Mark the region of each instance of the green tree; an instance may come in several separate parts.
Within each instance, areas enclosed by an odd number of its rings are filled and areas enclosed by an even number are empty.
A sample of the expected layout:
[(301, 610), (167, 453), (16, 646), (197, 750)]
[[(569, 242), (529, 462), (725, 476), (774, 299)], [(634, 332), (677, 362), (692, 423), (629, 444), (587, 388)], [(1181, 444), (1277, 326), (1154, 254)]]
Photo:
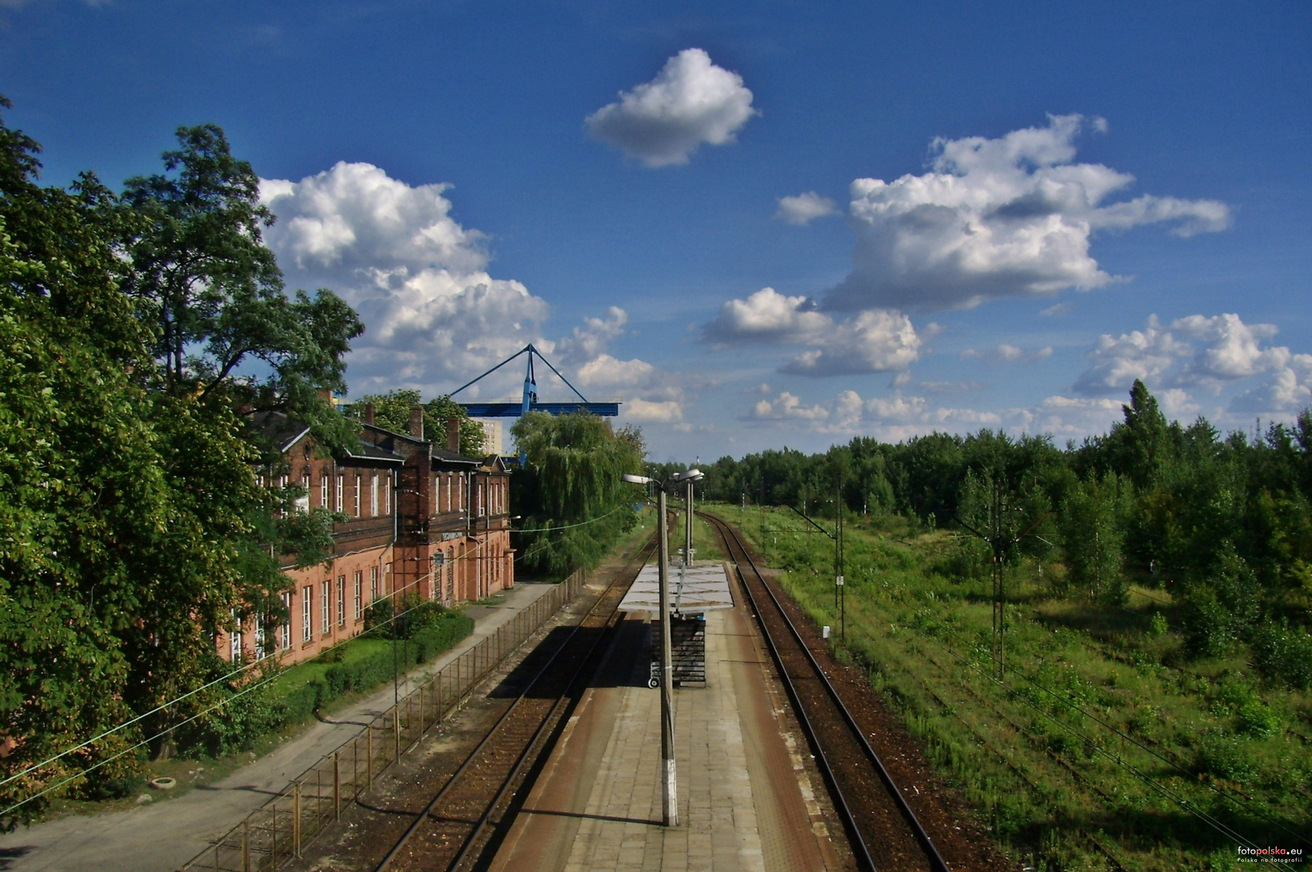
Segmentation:
[(364, 328), (356, 313), (333, 292), (321, 289), (312, 296), (300, 290), (288, 298), (274, 255), (262, 242), (262, 229), (273, 222), (273, 215), (259, 200), (259, 178), (248, 162), (234, 158), (223, 130), (213, 125), (178, 128), (179, 149), (163, 153), (165, 173), (128, 179), (122, 200), (137, 219), (124, 243), (127, 256), (122, 277), (124, 288), (153, 332), (152, 348), (164, 392), (173, 395), (195, 394), (202, 402), (214, 397), (220, 406), (239, 401), (257, 409), (281, 409), (312, 425), (320, 441), (334, 447), (350, 444), (352, 436), (320, 392), (345, 389), (343, 356)]
[(468, 417), (467, 410), (448, 395), (441, 395), (423, 404), (419, 390), (409, 389), (396, 389), (383, 394), (366, 394), (351, 404), (349, 414), (357, 420), (362, 419), (364, 406), (374, 406), (374, 421), (377, 426), (399, 433), (408, 433), (411, 409), (422, 407), (425, 439), (444, 447), (446, 443), (448, 421), (460, 419), (460, 454), (471, 457), (481, 457), (485, 449), (485, 434), (481, 425)]
[[(241, 353), (216, 286), (235, 280), (218, 269), (200, 274), (187, 293), (151, 297), (122, 240), (143, 240), (158, 228), (163, 205), (123, 203), (88, 174), (67, 191), (37, 185), (37, 144), (0, 124), (0, 445), (0, 707), (11, 748), (0, 760), (0, 806), (6, 826), (34, 818), (63, 782), (92, 796), (123, 790), (140, 770), (143, 739), (158, 738), (183, 720), (225, 700), (231, 687), (202, 687), (226, 670), (214, 653), (215, 634), (248, 614), (276, 615), (285, 583), (274, 555), (323, 535), (322, 526), (280, 522), (273, 514), (293, 495), (259, 488), (255, 472), (271, 458), (256, 445), (232, 401), (243, 397), (307, 409), (311, 381), (342, 374), (342, 355), (359, 321), (333, 297), (283, 299), (294, 328), (276, 352), (265, 346)], [(255, 354), (273, 369), (253, 393), (237, 389), (231, 375), (240, 354)], [(171, 257), (178, 266), (208, 256), (179, 249)], [(193, 186), (196, 199), (214, 201), (225, 194)], [(257, 285), (281, 287), (262, 266)], [(207, 301), (186, 316), (185, 299)], [(269, 297), (266, 314), (281, 305)]]
[(524, 467), (512, 477), (513, 503), (522, 514), (520, 558), (529, 568), (558, 576), (597, 562), (619, 534), (635, 523), (634, 504), (640, 497), (634, 485), (622, 482), (622, 474), (641, 472), (646, 451), (639, 431), (628, 427), (616, 433), (606, 419), (590, 414), (551, 415), (534, 411), (519, 419), (511, 431), (525, 460)]
[(1118, 480), (1113, 474), (1102, 480), (1092, 479), (1080, 483), (1070, 491), (1061, 506), (1060, 519), (1060, 540), (1067, 570), (1067, 583), (1079, 594), (1092, 602), (1114, 606), (1122, 606), (1129, 591), (1123, 565), (1123, 547), (1124, 529), (1119, 515), (1120, 489)]
[[(68, 192), (36, 185), (38, 145), (23, 134), (0, 125), (0, 445), (0, 701), (5, 737), (16, 744), (0, 761), (6, 779), (127, 719), (132, 715), (126, 693), (133, 664), (120, 639), (141, 613), (140, 600), (150, 580), (149, 564), (165, 557), (171, 516), (169, 491), (152, 426), (153, 400), (129, 375), (151, 363), (131, 305), (114, 284), (116, 257), (112, 243), (123, 222), (112, 195), (87, 174)], [(131, 728), (0, 786), (0, 808), (29, 799), (2, 817), (6, 826), (34, 818), (47, 802), (36, 794), (82, 771), (92, 771), (91, 790), (122, 782), (138, 763), (134, 755), (114, 757), (133, 746), (140, 732)]]

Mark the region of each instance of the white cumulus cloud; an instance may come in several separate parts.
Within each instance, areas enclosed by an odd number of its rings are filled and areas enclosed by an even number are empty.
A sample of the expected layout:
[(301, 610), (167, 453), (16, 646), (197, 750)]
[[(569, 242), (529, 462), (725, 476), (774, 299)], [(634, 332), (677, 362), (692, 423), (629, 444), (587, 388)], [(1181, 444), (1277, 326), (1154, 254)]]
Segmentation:
[(722, 145), (733, 142), (737, 133), (757, 111), (751, 107), (753, 96), (739, 75), (716, 66), (704, 50), (691, 47), (670, 58), (655, 79), (620, 94), (620, 101), (603, 106), (585, 120), (591, 136), (618, 148), (650, 167), (687, 163), (691, 154), (703, 144)]
[(1269, 344), (1279, 329), (1273, 324), (1247, 324), (1235, 313), (1208, 316), (1195, 313), (1164, 325), (1152, 315), (1142, 329), (1116, 336), (1102, 334), (1089, 352), (1090, 367), (1077, 378), (1072, 391), (1085, 396), (1125, 393), (1136, 378), (1144, 381), (1155, 392), (1168, 398), (1181, 415), (1199, 408), (1190, 398), (1188, 391), (1201, 389), (1215, 396), (1228, 389), (1243, 391), (1231, 402), (1231, 411), (1285, 413), (1301, 410), (1312, 397), (1312, 355), (1292, 352), (1288, 347)]
[(1108, 197), (1132, 184), (1133, 177), (1098, 164), (1074, 163), (1076, 135), (1085, 128), (1106, 129), (1101, 119), (1050, 115), (1047, 126), (1014, 131), (999, 138), (935, 139), (930, 148), (935, 155), (928, 172), (887, 182), (873, 178), (856, 179), (851, 186), (850, 222), (856, 233), (852, 273), (821, 300), (824, 309), (857, 310), (875, 307), (924, 308), (970, 307), (991, 298), (1047, 295), (1066, 288), (1093, 289), (1114, 281), (1089, 253), (1092, 236), (1100, 229), (1124, 229), (1151, 223), (1169, 223), (1179, 236), (1227, 228), (1231, 215), (1224, 203), (1145, 196), (1127, 202), (1106, 202)]
[(746, 298), (726, 301), (713, 321), (702, 327), (702, 338), (720, 350), (741, 342), (810, 346), (780, 367), (781, 372), (817, 377), (903, 370), (918, 359), (921, 341), (908, 317), (899, 311), (877, 309), (860, 312), (841, 322), (816, 310), (813, 301), (803, 296), (786, 296), (767, 286)]
[(833, 319), (817, 311), (812, 300), (804, 296), (787, 296), (779, 293), (769, 286), (755, 292), (745, 299), (732, 299), (723, 304), (715, 320), (704, 326), (703, 335), (709, 342), (727, 344), (742, 340), (750, 340), (783, 344), (805, 342), (833, 328)]
[(920, 341), (910, 320), (904, 313), (886, 310), (871, 310), (859, 313), (850, 319), (835, 325), (830, 331), (808, 340), (819, 347), (801, 353), (780, 368), (781, 372), (812, 376), (849, 375), (904, 370), (919, 358)]
[(837, 203), (833, 200), (811, 191), (799, 195), (780, 197), (776, 217), (790, 224), (797, 225), (805, 225), (814, 219), (838, 213)]
[(452, 218), (447, 184), (410, 185), (369, 164), (340, 162), (330, 169), (298, 181), (263, 180), (260, 197), (279, 219), (264, 234), (291, 286), (331, 288), (357, 309), (366, 325), (366, 334), (355, 341), (348, 372), (355, 389), (363, 391), (411, 385), (434, 393), (449, 389), (495, 364), (532, 341), (551, 348), (540, 336), (540, 327), (549, 315), (549, 305), (516, 280), (495, 278), (487, 270), (490, 260), (484, 233), (464, 228)]

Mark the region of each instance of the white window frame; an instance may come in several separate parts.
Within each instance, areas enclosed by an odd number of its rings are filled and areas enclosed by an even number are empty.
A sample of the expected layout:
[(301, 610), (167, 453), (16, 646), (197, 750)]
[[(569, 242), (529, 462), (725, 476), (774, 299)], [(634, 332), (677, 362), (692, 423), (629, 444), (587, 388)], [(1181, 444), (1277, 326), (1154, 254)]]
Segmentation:
[(344, 489), (344, 475), (339, 472), (336, 476), (336, 490), (334, 502), (335, 507), (335, 511), (339, 513), (343, 511)]
[(291, 592), (283, 592), (280, 596), (287, 618), (279, 627), (279, 647), (282, 651), (291, 647)]
[(256, 616), (254, 630), (254, 641), (255, 657), (257, 661), (262, 660), (268, 655), (266, 643), (266, 616), (262, 614)]
[(302, 617), (302, 641), (310, 641), (313, 637), (313, 611), (312, 607), (313, 585), (307, 585), (303, 588)]
[(336, 606), (337, 626), (345, 626), (346, 604), (346, 591), (345, 584), (346, 578), (344, 574), (337, 577), (337, 601)]
[(321, 634), (329, 634), (331, 627), (331, 591), (332, 583), (330, 579), (326, 579), (321, 582), (321, 604), (320, 608), (321, 628)]
[(362, 603), (363, 574), (361, 570), (355, 570), (353, 577), (353, 619), (358, 622), (362, 617), (363, 601)]
[[(239, 663), (242, 659), (243, 636), (240, 622), (235, 624), (230, 636), (230, 660), (234, 663)], [(230, 612), (236, 622), (236, 612), (234, 608)]]

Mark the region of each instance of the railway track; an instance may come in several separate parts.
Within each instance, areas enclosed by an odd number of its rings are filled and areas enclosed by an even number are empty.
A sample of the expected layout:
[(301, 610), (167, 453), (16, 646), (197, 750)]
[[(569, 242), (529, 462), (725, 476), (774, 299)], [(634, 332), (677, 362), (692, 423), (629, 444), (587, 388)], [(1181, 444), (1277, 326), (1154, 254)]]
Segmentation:
[(738, 568), (738, 581), (758, 620), (785, 687), (850, 840), (859, 865), (868, 870), (928, 870), (932, 872), (948, 872), (949, 868), (887, 769), (838, 694), (804, 637), (755, 563), (735, 529), (714, 515), (698, 512), (710, 524), (725, 551)]
[(454, 870), (472, 868), (496, 835), (496, 827), (518, 796), (526, 792), (529, 772), (549, 751), (593, 669), (616, 618), (619, 603), (638, 572), (655, 550), (655, 534), (650, 541), (633, 557), (576, 625), (556, 630), (519, 668), (531, 676), (486, 736), (452, 774), (376, 868), (377, 872), (411, 872), (415, 870)]

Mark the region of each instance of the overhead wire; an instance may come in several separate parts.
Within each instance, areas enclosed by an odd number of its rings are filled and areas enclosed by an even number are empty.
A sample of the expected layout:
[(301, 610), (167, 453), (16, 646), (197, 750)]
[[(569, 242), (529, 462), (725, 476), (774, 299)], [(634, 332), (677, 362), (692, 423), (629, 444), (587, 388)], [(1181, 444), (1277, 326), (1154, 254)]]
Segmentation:
[[(0, 780), (0, 788), (44, 768), (93, 745), (154, 715), (162, 712), (214, 686), (231, 681), (253, 668), (267, 664), (267, 658), (257, 658), (244, 663), (231, 671), (94, 736)], [(217, 703), (149, 737), (130, 745), (114, 755), (77, 772), (65, 779), (0, 810), (0, 820), (28, 803), (77, 780), (132, 751), (138, 749), (260, 687), (282, 674), (281, 670), (260, 681), (244, 687)], [(375, 626), (387, 626), (424, 605), (426, 601), (420, 601), (409, 608), (395, 614)], [(377, 603), (389, 601), (405, 591), (394, 591), (371, 601)], [(354, 636), (337, 641), (322, 650), (328, 651), (359, 637)], [(464, 553), (452, 560), (477, 559)], [(416, 582), (431, 576), (432, 572), (416, 577)]]

